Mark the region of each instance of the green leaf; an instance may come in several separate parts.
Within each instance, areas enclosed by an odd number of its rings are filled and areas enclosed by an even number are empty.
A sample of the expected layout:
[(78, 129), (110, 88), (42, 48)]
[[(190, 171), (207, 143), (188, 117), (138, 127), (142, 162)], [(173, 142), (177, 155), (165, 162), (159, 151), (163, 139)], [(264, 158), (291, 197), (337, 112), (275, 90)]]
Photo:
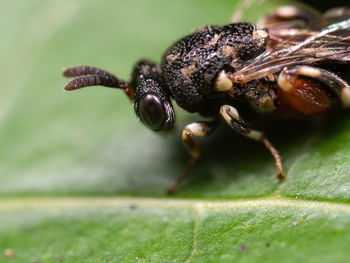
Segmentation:
[[(63, 92), (65, 81), (61, 76), (62, 68), (82, 64), (94, 65), (115, 73), (119, 78), (126, 79), (136, 61), (142, 58), (148, 58), (158, 62), (168, 46), (182, 36), (203, 25), (228, 23), (234, 9), (245, 10), (235, 15), (243, 21), (255, 22), (273, 8), (292, 1), (246, 1), (238, 3), (230, 0), (214, 2), (208, 0), (178, 1), (151, 0), (147, 1), (133, 0), (125, 1), (33, 0), (20, 3), (5, 2), (0, 10), (0, 74), (1, 80), (0, 113), (0, 262), (266, 262), (344, 262), (350, 257), (347, 247), (350, 240), (350, 164), (350, 121), (346, 113), (305, 122), (297, 121), (266, 120), (261, 127), (281, 153), (287, 173), (287, 180), (281, 184), (277, 179), (273, 159), (263, 146), (237, 135), (229, 128), (223, 126), (210, 137), (198, 141), (203, 156), (189, 178), (170, 199), (163, 191), (181, 172), (189, 157), (183, 148), (180, 137), (182, 126), (201, 117), (189, 114), (177, 107), (178, 126), (174, 134), (160, 136), (146, 129), (136, 118), (129, 101), (121, 91), (101, 88), (92, 88), (71, 92)], [(10, 260), (8, 250), (14, 253)]]

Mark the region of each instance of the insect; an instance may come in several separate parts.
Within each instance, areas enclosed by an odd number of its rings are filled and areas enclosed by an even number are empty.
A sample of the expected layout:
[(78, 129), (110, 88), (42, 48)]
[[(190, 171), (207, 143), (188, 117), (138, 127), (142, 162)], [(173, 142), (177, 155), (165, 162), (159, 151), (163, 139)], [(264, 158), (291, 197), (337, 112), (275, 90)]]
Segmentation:
[(273, 114), (284, 117), (300, 117), (319, 115), (341, 107), (350, 108), (350, 86), (341, 76), (350, 60), (350, 8), (338, 8), (330, 10), (322, 15), (301, 8), (286, 6), (277, 9), (265, 17), (258, 25), (237, 22), (222, 26), (205, 26), (179, 40), (166, 51), (159, 66), (147, 60), (141, 60), (135, 65), (129, 81), (124, 81), (105, 71), (91, 66), (80, 66), (69, 68), (62, 73), (66, 77), (75, 77), (65, 85), (65, 90), (74, 90), (90, 86), (104, 86), (123, 90), (133, 104), (136, 115), (145, 126), (155, 131), (172, 130), (175, 124), (175, 116), (172, 100), (188, 112), (196, 112), (206, 117), (212, 117), (212, 121), (198, 121), (186, 125), (182, 132), (182, 140), (191, 157), (183, 172), (167, 189), (168, 194), (174, 192), (177, 187), (189, 174), (199, 157), (200, 151), (193, 138), (209, 136), (221, 121), (226, 122), (233, 130), (242, 135), (264, 144), (274, 158), (277, 172), (277, 178), (283, 179), (285, 175), (279, 153), (263, 132), (255, 129), (240, 115), (248, 109), (259, 116), (263, 114)]

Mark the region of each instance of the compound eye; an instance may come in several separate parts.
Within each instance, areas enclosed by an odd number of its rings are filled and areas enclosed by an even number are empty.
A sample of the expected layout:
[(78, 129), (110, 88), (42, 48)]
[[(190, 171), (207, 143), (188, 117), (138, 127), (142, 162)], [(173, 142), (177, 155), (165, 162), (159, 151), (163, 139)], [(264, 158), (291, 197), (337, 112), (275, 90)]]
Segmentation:
[(156, 95), (152, 94), (146, 94), (140, 99), (139, 106), (139, 113), (140, 117), (144, 123), (152, 129), (155, 130), (160, 130), (163, 126), (164, 123), (166, 119), (166, 115), (164, 111), (163, 106), (160, 100)]

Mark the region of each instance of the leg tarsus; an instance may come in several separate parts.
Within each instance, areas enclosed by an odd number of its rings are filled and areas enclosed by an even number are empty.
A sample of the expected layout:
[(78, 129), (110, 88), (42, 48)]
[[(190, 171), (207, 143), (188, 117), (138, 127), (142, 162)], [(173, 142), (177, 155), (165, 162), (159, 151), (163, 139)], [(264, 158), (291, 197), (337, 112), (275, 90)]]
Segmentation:
[(278, 151), (276, 149), (267, 138), (263, 135), (261, 139), (265, 146), (271, 153), (275, 160), (277, 171), (277, 177), (279, 180), (283, 180), (286, 178), (285, 174), (283, 170), (282, 161)]
[(177, 187), (189, 174), (191, 170), (192, 170), (196, 163), (198, 159), (198, 157), (191, 157), (191, 158), (187, 164), (184, 170), (181, 175), (174, 180), (167, 189), (166, 193), (169, 195), (170, 195), (175, 191)]

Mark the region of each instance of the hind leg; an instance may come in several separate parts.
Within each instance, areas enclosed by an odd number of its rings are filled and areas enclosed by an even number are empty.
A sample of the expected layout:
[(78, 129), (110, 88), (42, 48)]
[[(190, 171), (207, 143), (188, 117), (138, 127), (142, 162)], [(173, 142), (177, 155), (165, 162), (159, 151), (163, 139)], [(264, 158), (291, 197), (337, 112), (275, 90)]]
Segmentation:
[(334, 96), (338, 98), (344, 108), (350, 108), (350, 87), (348, 83), (333, 73), (324, 69), (310, 66), (296, 66), (294, 67), (284, 68), (278, 78), (278, 98), (280, 103), (284, 108), (288, 108), (304, 115), (312, 115), (325, 112), (334, 106)]
[(299, 7), (291, 6), (281, 6), (261, 19), (258, 23), (258, 28), (267, 28), (269, 33), (269, 39), (267, 43), (267, 49), (273, 48), (277, 45), (288, 39), (297, 35), (301, 35), (305, 34), (305, 29), (309, 27), (310, 23), (319, 17), (319, 14), (310, 10)]

